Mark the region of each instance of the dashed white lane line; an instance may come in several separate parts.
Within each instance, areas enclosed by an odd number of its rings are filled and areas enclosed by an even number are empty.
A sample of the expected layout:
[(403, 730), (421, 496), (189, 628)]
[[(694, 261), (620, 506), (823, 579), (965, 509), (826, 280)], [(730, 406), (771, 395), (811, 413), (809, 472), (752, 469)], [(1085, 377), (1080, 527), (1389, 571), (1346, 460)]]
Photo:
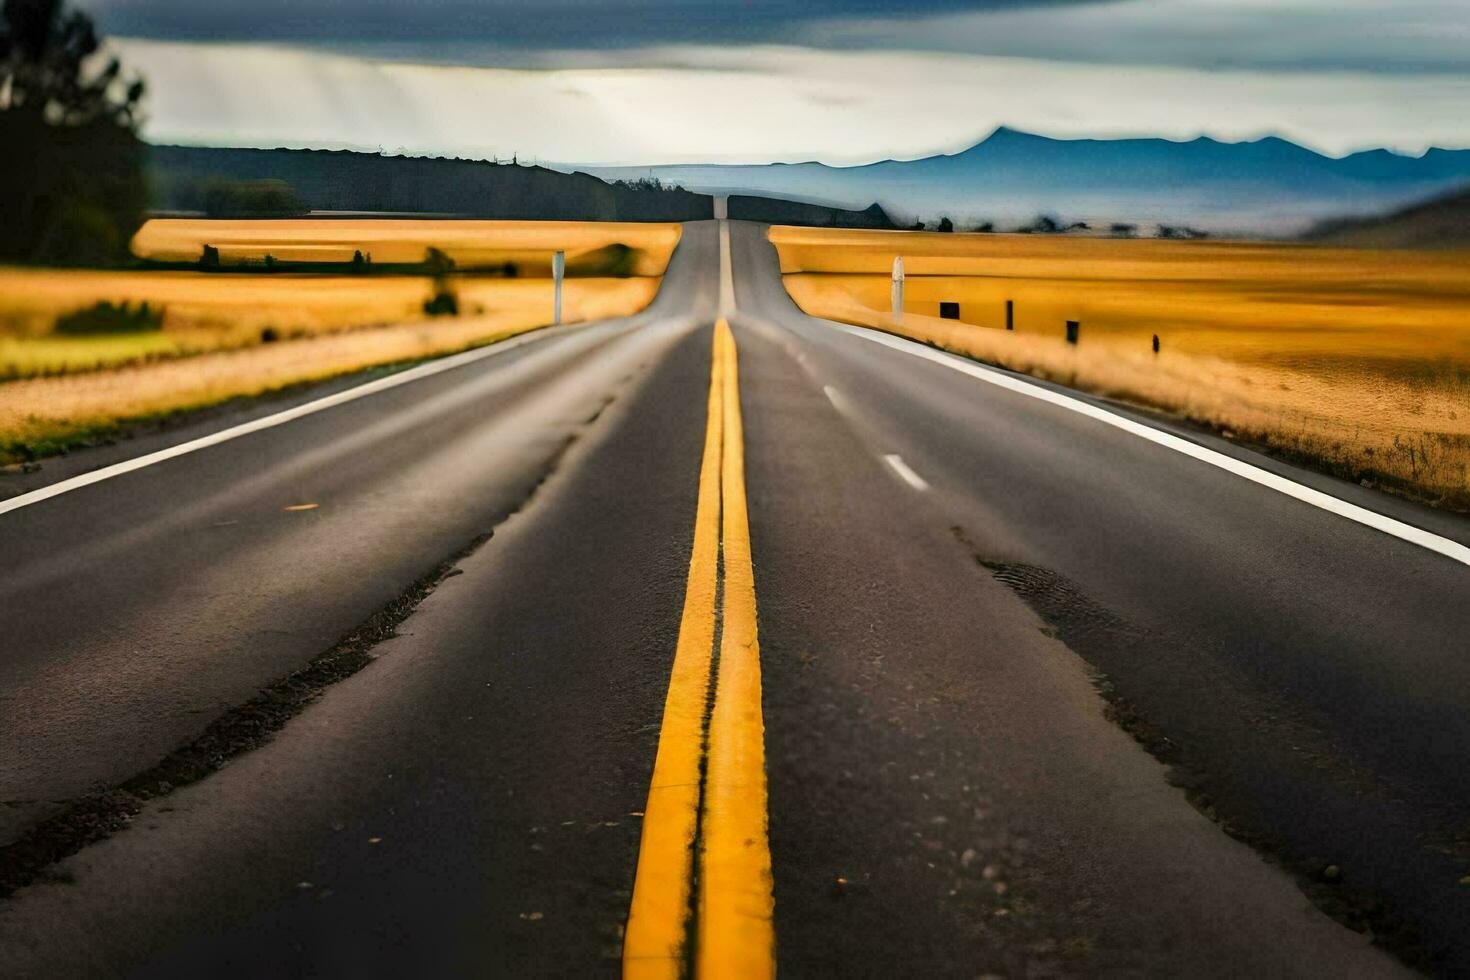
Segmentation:
[(1087, 417), (1313, 506), (1470, 566), (1470, 547), (1296, 482), (1271, 471), (1109, 411), (1084, 400), (1012, 376), (995, 369), (894, 336), (844, 324), (835, 324), (839, 329), (865, 340), (949, 367), (970, 377)]
[(885, 454), (883, 458), (900, 477), (914, 489), (922, 492), (930, 489), (930, 485), (910, 467), (905, 463), (901, 456), (894, 454)]

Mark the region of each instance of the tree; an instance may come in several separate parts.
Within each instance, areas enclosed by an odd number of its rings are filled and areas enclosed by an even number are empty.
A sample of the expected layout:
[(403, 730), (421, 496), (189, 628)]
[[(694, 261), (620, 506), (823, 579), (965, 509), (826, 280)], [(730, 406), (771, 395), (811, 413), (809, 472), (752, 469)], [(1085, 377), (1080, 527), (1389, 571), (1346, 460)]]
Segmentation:
[(199, 187), (200, 203), (206, 215), (212, 218), (247, 217), (292, 217), (306, 214), (307, 210), (289, 183), (274, 179), (250, 180), (216, 179), (205, 180)]
[(952, 233), (954, 229), (953, 221), (947, 216), (942, 216), (937, 227), (937, 231), (944, 233)]
[(145, 83), (138, 79), (124, 80), (120, 61), (104, 54), (90, 17), (67, 9), (61, 0), (4, 0), (0, 17), (0, 154), (0, 259), (72, 264), (109, 262), (124, 257), (146, 203), (142, 146), (135, 133)]
[(1110, 225), (1110, 232), (1114, 237), (1127, 238), (1135, 237), (1137, 232), (1137, 224), (1118, 222)]
[(1062, 227), (1059, 221), (1050, 215), (1043, 214), (1037, 216), (1031, 224), (1018, 229), (1022, 233), (1054, 234), (1060, 231)]
[(975, 229), (976, 232), (981, 233), (994, 233), (994, 222), (986, 221), (979, 224)]
[(455, 269), (456, 265), (454, 260), (442, 250), (436, 247), (431, 246), (426, 249), (424, 264), (424, 269), (432, 278), (439, 279), (447, 278)]

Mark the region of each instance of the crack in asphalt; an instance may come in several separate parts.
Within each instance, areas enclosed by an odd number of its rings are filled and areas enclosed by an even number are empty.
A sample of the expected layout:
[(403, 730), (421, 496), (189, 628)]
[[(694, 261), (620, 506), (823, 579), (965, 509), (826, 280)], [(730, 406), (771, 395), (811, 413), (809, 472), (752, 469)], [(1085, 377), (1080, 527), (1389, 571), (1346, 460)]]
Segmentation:
[(152, 767), (100, 792), (66, 801), (62, 810), (36, 824), (14, 841), (0, 847), (0, 903), (14, 895), (19, 889), (41, 880), (68, 881), (53, 865), (128, 827), (145, 805), (210, 776), (235, 758), (267, 743), (291, 720), (334, 685), (358, 672), (376, 658), (375, 648), (399, 634), (398, 629), (443, 581), (462, 572), (457, 566), (493, 537), (495, 530), (527, 508), (564, 461), (583, 432), (598, 421), (627, 385), (621, 385), (602, 399), (595, 410), (552, 453), (524, 497), (495, 521), (493, 526), (454, 551), (330, 646), (299, 668), (265, 686), (257, 695), (219, 715), (194, 739), (172, 751)]
[(1321, 911), (1350, 930), (1364, 935), (1414, 969), (1433, 969), (1434, 956), (1419, 929), (1396, 910), (1383, 894), (1367, 886), (1342, 881), (1341, 868), (1318, 857), (1298, 853), (1233, 798), (1239, 793), (1195, 759), (1119, 690), (1117, 683), (1090, 655), (1101, 644), (1144, 650), (1166, 640), (1135, 624), (1090, 598), (1077, 583), (1050, 569), (1022, 562), (993, 560), (982, 555), (961, 526), (953, 526), (950, 532), (974, 560), (1027, 604), (1047, 624), (1043, 632), (1063, 643), (1085, 663), (1094, 688), (1104, 701), (1104, 715), (1166, 767), (1166, 781), (1183, 792), (1188, 802), (1229, 836), (1249, 846), (1270, 863), (1290, 874), (1301, 892)]
[[(711, 723), (714, 712), (721, 657), (725, 587), (725, 560), (723, 534), (722, 530), (717, 553), (714, 605), (714, 624), (708, 681), (702, 719), (698, 779), (699, 790), (692, 843), (694, 854), (691, 865), (689, 893), (685, 921), (685, 942), (682, 947), (683, 977), (695, 976), (698, 956), (698, 910), (702, 871), (701, 853), (704, 846), (703, 838), (708, 777)], [(723, 495), (721, 493), (719, 525), (723, 529)]]

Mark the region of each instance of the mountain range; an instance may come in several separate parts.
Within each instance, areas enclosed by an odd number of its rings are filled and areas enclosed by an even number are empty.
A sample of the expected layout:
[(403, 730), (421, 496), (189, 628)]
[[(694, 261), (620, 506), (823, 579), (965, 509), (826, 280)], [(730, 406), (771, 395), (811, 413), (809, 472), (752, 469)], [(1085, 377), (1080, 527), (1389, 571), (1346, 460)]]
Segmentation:
[(876, 203), (901, 224), (950, 216), (961, 230), (992, 221), (999, 231), (1025, 223), (1043, 213), (1071, 222), (1192, 225), (1221, 234), (1295, 235), (1326, 219), (1386, 212), (1470, 182), (1470, 150), (1431, 149), (1416, 157), (1378, 148), (1334, 158), (1277, 137), (1230, 143), (1204, 137), (1182, 142), (1156, 138), (1106, 139), (1056, 139), (1002, 127), (978, 144), (955, 154), (842, 168), (814, 163), (757, 165), (674, 165), (630, 168), (580, 167), (612, 181), (652, 177), (699, 193), (763, 195), (857, 210)]

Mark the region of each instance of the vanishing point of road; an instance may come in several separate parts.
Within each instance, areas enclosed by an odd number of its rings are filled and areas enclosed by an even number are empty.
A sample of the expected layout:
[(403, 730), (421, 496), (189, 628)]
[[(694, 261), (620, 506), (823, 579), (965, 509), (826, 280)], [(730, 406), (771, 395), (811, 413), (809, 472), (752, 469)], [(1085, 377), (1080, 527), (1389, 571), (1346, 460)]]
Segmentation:
[(804, 317), (787, 298), (763, 227), (735, 222), (689, 223), (654, 304), (634, 318), (558, 327), (406, 370), (347, 378), (58, 459), (0, 485), (0, 976), (877, 976), (1381, 976), (1470, 972), (1470, 528), (1464, 521), (1289, 466), (1171, 422), (874, 332)]

